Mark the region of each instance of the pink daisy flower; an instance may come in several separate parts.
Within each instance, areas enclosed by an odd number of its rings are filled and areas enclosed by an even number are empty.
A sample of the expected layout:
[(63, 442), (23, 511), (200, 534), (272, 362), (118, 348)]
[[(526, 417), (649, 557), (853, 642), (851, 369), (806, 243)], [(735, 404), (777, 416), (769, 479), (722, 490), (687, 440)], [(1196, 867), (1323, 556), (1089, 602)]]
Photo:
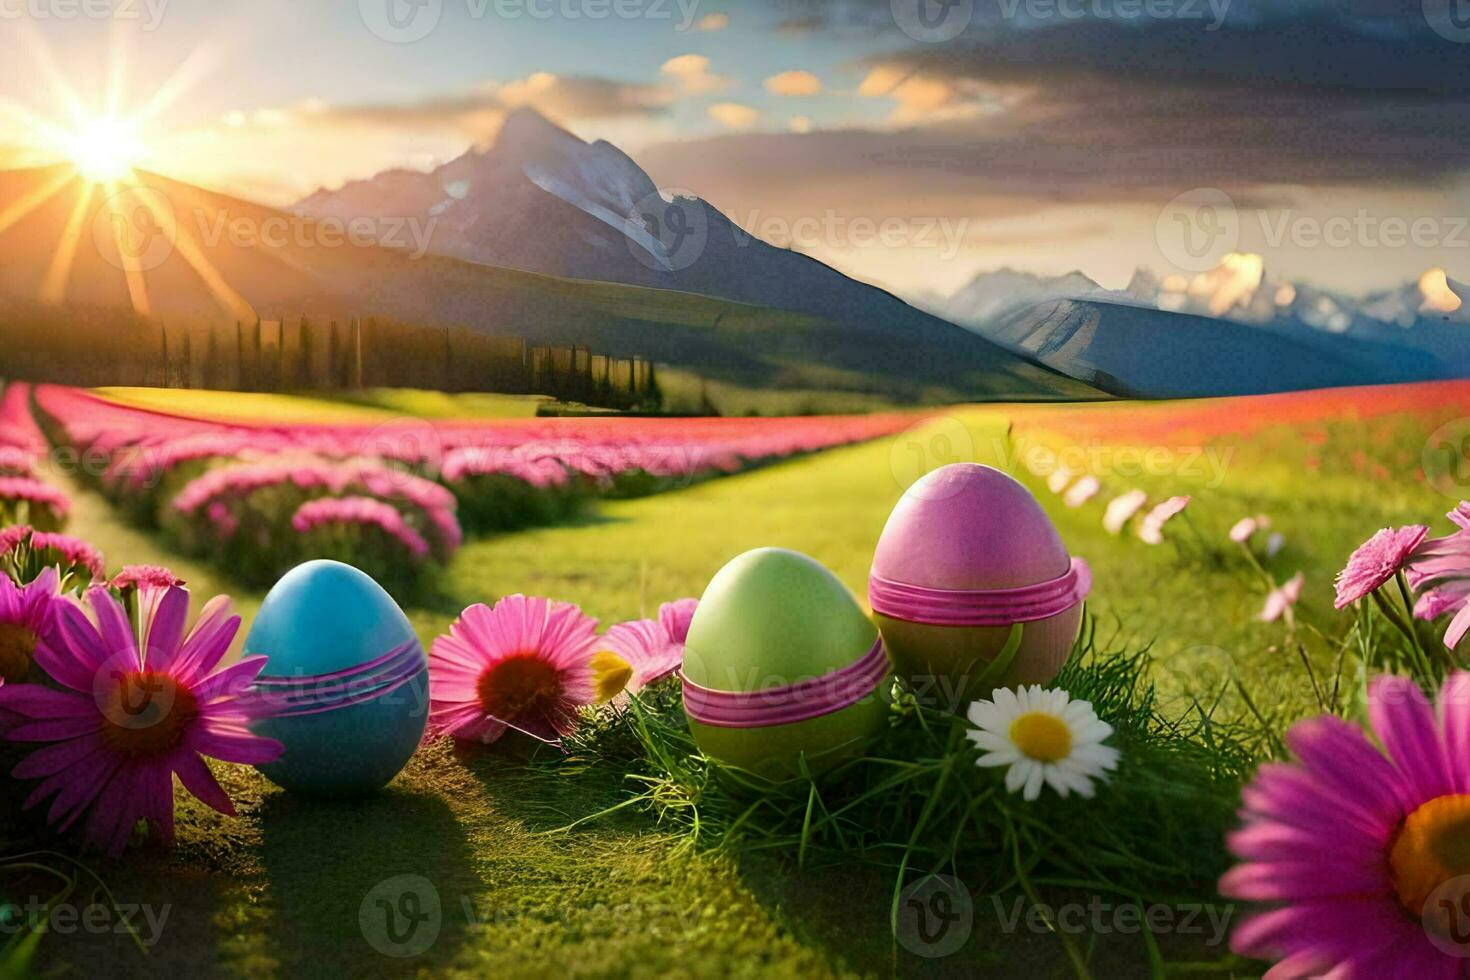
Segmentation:
[(632, 674), (630, 665), (612, 652), (600, 652), (596, 621), (571, 604), (514, 594), (502, 599), (492, 608), (480, 603), (467, 608), (450, 628), (449, 634), (436, 638), (430, 651), (431, 706), (429, 728), (431, 737), (447, 736), (490, 744), (512, 729), (553, 744), (576, 729), (580, 707), (609, 701), (623, 690)]
[(1157, 545), (1163, 542), (1163, 528), (1170, 521), (1185, 510), (1191, 499), (1188, 495), (1172, 497), (1155, 506), (1143, 519), (1138, 530), (1138, 538), (1151, 545)]
[(60, 689), (17, 683), (0, 687), (0, 708), (21, 716), (21, 722), (6, 734), (10, 742), (43, 743), (12, 770), (15, 777), (42, 780), (26, 801), (27, 808), (51, 797), (47, 820), (63, 831), (83, 818), (85, 839), (111, 856), (121, 855), (139, 819), (148, 821), (167, 843), (173, 836), (173, 775), (192, 794), (221, 813), (234, 816), (233, 805), (204, 762), (204, 757), (251, 765), (274, 761), (282, 751), (280, 743), (253, 735), (247, 726), (262, 713), (261, 703), (247, 693), (267, 658), (255, 656), (217, 670), (241, 622), (222, 595), (206, 605), (193, 629), (185, 634), (190, 595), (182, 588), (170, 588), (140, 630), (146, 638), (140, 649), (121, 603), (104, 588), (94, 587), (86, 593), (96, 624), (75, 599), (57, 602), (57, 629), (37, 646), (36, 660)]
[(1107, 506), (1104, 517), (1104, 528), (1109, 534), (1117, 535), (1148, 501), (1147, 493), (1142, 490), (1136, 489), (1127, 492), (1111, 500)]
[(1428, 531), (1427, 526), (1415, 525), (1397, 528), (1384, 528), (1377, 532), (1354, 552), (1336, 579), (1336, 608), (1341, 609), (1370, 594), (1393, 578), (1403, 568), (1411, 555), (1425, 539)]
[(14, 551), (17, 547), (29, 540), (33, 530), (29, 525), (10, 525), (0, 529), (0, 555), (7, 555)]
[(143, 565), (129, 565), (123, 567), (119, 573), (114, 576), (110, 583), (112, 588), (118, 591), (152, 589), (165, 589), (185, 585), (184, 581), (177, 576), (170, 570), (159, 566)]
[(690, 598), (664, 604), (660, 607), (658, 619), (635, 620), (614, 626), (602, 637), (601, 646), (615, 654), (631, 667), (632, 674), (625, 687), (629, 693), (636, 693), (651, 684), (674, 673), (682, 666), (688, 631), (698, 600)]
[(1258, 518), (1249, 516), (1240, 519), (1229, 531), (1229, 537), (1232, 542), (1243, 544), (1248, 542), (1262, 526)]
[(29, 544), (35, 555), (48, 564), (59, 564), (63, 570), (63, 579), (69, 573), (74, 576), (80, 576), (84, 573), (88, 582), (102, 578), (105, 572), (105, 563), (102, 553), (90, 544), (78, 538), (63, 534), (34, 531), (30, 537)]
[(1231, 945), (1241, 955), (1277, 961), (1271, 977), (1470, 978), (1470, 941), (1461, 912), (1470, 905), (1470, 854), (1465, 846), (1470, 819), (1470, 673), (1452, 675), (1440, 693), (1437, 712), (1414, 683), (1402, 677), (1380, 677), (1370, 689), (1369, 718), (1382, 752), (1358, 726), (1330, 715), (1296, 723), (1285, 738), (1297, 762), (1265, 764), (1243, 794), (1245, 826), (1231, 835), (1228, 846), (1244, 862), (1223, 876), (1219, 889), (1226, 896), (1275, 906), (1241, 923)]
[(1267, 597), (1259, 619), (1264, 622), (1274, 622), (1288, 614), (1300, 599), (1304, 583), (1304, 575), (1299, 571), (1292, 579), (1271, 591)]
[(18, 585), (7, 576), (0, 574), (0, 684), (26, 682), (38, 642), (50, 632), (54, 616), (54, 607), (59, 595), (60, 577), (56, 567), (46, 567), (35, 580), (24, 586)]
[(1086, 475), (1081, 478), (1066, 491), (1063, 498), (1064, 504), (1070, 508), (1079, 508), (1093, 498), (1101, 489), (1100, 481), (1094, 476)]
[(1456, 648), (1470, 627), (1470, 503), (1463, 502), (1447, 516), (1462, 529), (1453, 534), (1425, 541), (1415, 550), (1405, 570), (1408, 584), (1416, 591), (1423, 590), (1414, 608), (1414, 616), (1424, 620), (1433, 620), (1452, 611), (1456, 613), (1446, 629), (1443, 642), (1451, 649)]

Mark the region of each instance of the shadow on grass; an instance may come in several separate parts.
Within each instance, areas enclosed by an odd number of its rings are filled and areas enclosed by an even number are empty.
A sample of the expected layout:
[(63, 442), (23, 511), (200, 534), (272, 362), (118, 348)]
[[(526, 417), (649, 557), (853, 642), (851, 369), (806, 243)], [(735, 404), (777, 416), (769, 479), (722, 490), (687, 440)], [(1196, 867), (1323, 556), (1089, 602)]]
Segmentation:
[[(558, 831), (586, 816), (617, 805), (627, 798), (625, 776), (612, 767), (565, 758), (557, 749), (512, 731), (491, 746), (456, 744), (452, 750), (455, 762), (480, 783), (485, 796), (504, 812), (515, 814), (516, 820), (533, 833)], [(648, 829), (647, 817), (629, 812), (612, 814), (595, 822), (599, 837), (622, 832), (635, 833)]]
[(410, 958), (415, 969), (441, 970), (451, 963), (463, 942), (467, 924), (458, 899), (480, 888), (462, 828), (446, 803), (436, 796), (390, 788), (370, 798), (338, 802), (306, 800), (283, 792), (265, 799), (259, 814), (263, 835), (262, 856), (269, 893), (279, 909), (268, 920), (283, 973), (340, 976), (380, 975), (395, 972)]

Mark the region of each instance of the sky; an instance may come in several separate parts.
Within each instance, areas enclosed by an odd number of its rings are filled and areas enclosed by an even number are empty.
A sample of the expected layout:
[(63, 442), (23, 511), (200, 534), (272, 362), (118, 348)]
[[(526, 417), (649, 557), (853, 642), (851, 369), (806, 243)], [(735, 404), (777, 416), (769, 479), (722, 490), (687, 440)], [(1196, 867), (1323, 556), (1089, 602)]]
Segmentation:
[(1261, 253), (1271, 274), (1354, 294), (1399, 285), (1435, 265), (1470, 281), (1470, 20), (1453, 0), (530, 0), (0, 0), (0, 132), (0, 166), (34, 166), (66, 155), (65, 134), (96, 115), (148, 116), (133, 147), (143, 168), (281, 207), (314, 191), (396, 167), (428, 169), (493, 140), (506, 111), (530, 105), (582, 137), (610, 139), (640, 162), (660, 186), (698, 193), (759, 237), (796, 248), (902, 295), (953, 292), (977, 273), (1005, 266), (1051, 276), (1075, 269), (1117, 289), (1142, 265), (1161, 273), (1199, 273), (1229, 250)]

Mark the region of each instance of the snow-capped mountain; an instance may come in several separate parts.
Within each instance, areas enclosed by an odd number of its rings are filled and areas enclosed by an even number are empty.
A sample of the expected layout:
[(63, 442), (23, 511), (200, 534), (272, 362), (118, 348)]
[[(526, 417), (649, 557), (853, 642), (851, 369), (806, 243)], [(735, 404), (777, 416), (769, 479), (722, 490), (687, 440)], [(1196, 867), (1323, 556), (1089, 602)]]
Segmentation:
[(1078, 378), (1116, 390), (1182, 395), (1207, 390), (1245, 394), (1338, 384), (1380, 383), (1470, 375), (1470, 308), (1461, 301), (1470, 291), (1435, 268), (1401, 288), (1356, 299), (1270, 275), (1260, 255), (1232, 252), (1215, 268), (1193, 276), (1161, 276), (1144, 267), (1137, 270), (1125, 290), (1109, 291), (1078, 272), (1050, 279), (1007, 269), (982, 274), (948, 298), (931, 299), (926, 307), (1008, 348)]
[(321, 190), (299, 202), (293, 210), (308, 217), (361, 217), (434, 219), (430, 251), (478, 262), (556, 276), (668, 288), (897, 329), (923, 319), (921, 331), (945, 326), (884, 291), (852, 279), (800, 253), (772, 246), (744, 232), (713, 206), (689, 193), (661, 190), (631, 158), (607, 141), (584, 142), (531, 109), (518, 109), (507, 117), (492, 145), (474, 149), (429, 173), (394, 170), (332, 190)]
[[(717, 209), (690, 193), (662, 191), (630, 157), (606, 141), (585, 142), (528, 108), (509, 114), (492, 144), (472, 150), (430, 172), (391, 171), (332, 190), (320, 190), (293, 207), (304, 217), (349, 220), (361, 216), (432, 223), (428, 252), (487, 266), (570, 279), (673, 290), (744, 304), (739, 316), (714, 315), (696, 328), (671, 321), (635, 348), (636, 352), (726, 372), (774, 354), (769, 341), (753, 341), (741, 323), (768, 310), (795, 314), (786, 320), (822, 329), (787, 329), (782, 335), (780, 356), (792, 363), (842, 365), (858, 357), (897, 373), (897, 360), (909, 359), (908, 376), (950, 378), (956, 390), (1024, 398), (1096, 395), (1094, 390), (1001, 348), (981, 336), (923, 312), (881, 289), (856, 281), (801, 253), (775, 247), (744, 232)], [(631, 323), (645, 310), (647, 294), (606, 290), (613, 308)], [(554, 297), (542, 296), (539, 315), (564, 318), (568, 336), (577, 337), (575, 314), (560, 310)], [(843, 338), (835, 350), (828, 330)], [(775, 369), (765, 383), (782, 383)], [(420, 300), (435, 302), (427, 290)]]
[(1380, 325), (1410, 328), (1428, 321), (1470, 323), (1470, 286), (1448, 278), (1442, 268), (1429, 269), (1417, 280), (1399, 288), (1359, 297), (1344, 296), (1300, 281), (1278, 279), (1269, 274), (1261, 256), (1250, 253), (1230, 253), (1215, 268), (1192, 276), (1175, 275), (1161, 276), (1146, 268), (1139, 268), (1124, 291), (1108, 291), (1078, 271), (1050, 279), (1004, 268), (979, 274), (969, 284), (948, 297), (928, 300), (927, 308), (970, 327), (981, 325), (1035, 303), (1055, 299), (1094, 299), (1261, 325), (1290, 321), (1331, 333), (1375, 333)]
[(965, 325), (976, 325), (994, 321), (1041, 302), (1060, 299), (1109, 298), (1115, 295), (1077, 270), (1062, 276), (1048, 277), (1003, 267), (993, 272), (983, 273), (949, 297), (927, 297), (919, 304), (934, 313)]

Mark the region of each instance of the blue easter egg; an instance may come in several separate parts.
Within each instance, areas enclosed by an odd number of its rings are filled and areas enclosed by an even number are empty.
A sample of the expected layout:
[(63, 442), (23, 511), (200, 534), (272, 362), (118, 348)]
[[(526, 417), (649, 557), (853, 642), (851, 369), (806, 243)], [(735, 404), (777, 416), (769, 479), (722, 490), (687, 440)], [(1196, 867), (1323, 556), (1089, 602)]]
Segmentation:
[[(264, 689), (275, 683), (299, 683), (303, 678), (348, 677), (355, 693), (345, 702), (326, 698), (323, 706), (261, 719), (252, 727), (256, 734), (282, 742), (285, 751), (277, 761), (257, 767), (268, 779), (288, 790), (311, 796), (344, 797), (369, 793), (383, 787), (399, 773), (422, 741), (429, 710), (427, 657), (406, 616), (386, 591), (364, 572), (338, 561), (316, 560), (302, 564), (284, 575), (267, 595), (245, 641), (245, 653), (269, 658), (257, 682)], [(396, 650), (394, 676), (401, 682), (373, 697), (373, 678), (355, 672)], [(308, 689), (319, 692), (334, 690), (331, 681), (308, 684)]]

